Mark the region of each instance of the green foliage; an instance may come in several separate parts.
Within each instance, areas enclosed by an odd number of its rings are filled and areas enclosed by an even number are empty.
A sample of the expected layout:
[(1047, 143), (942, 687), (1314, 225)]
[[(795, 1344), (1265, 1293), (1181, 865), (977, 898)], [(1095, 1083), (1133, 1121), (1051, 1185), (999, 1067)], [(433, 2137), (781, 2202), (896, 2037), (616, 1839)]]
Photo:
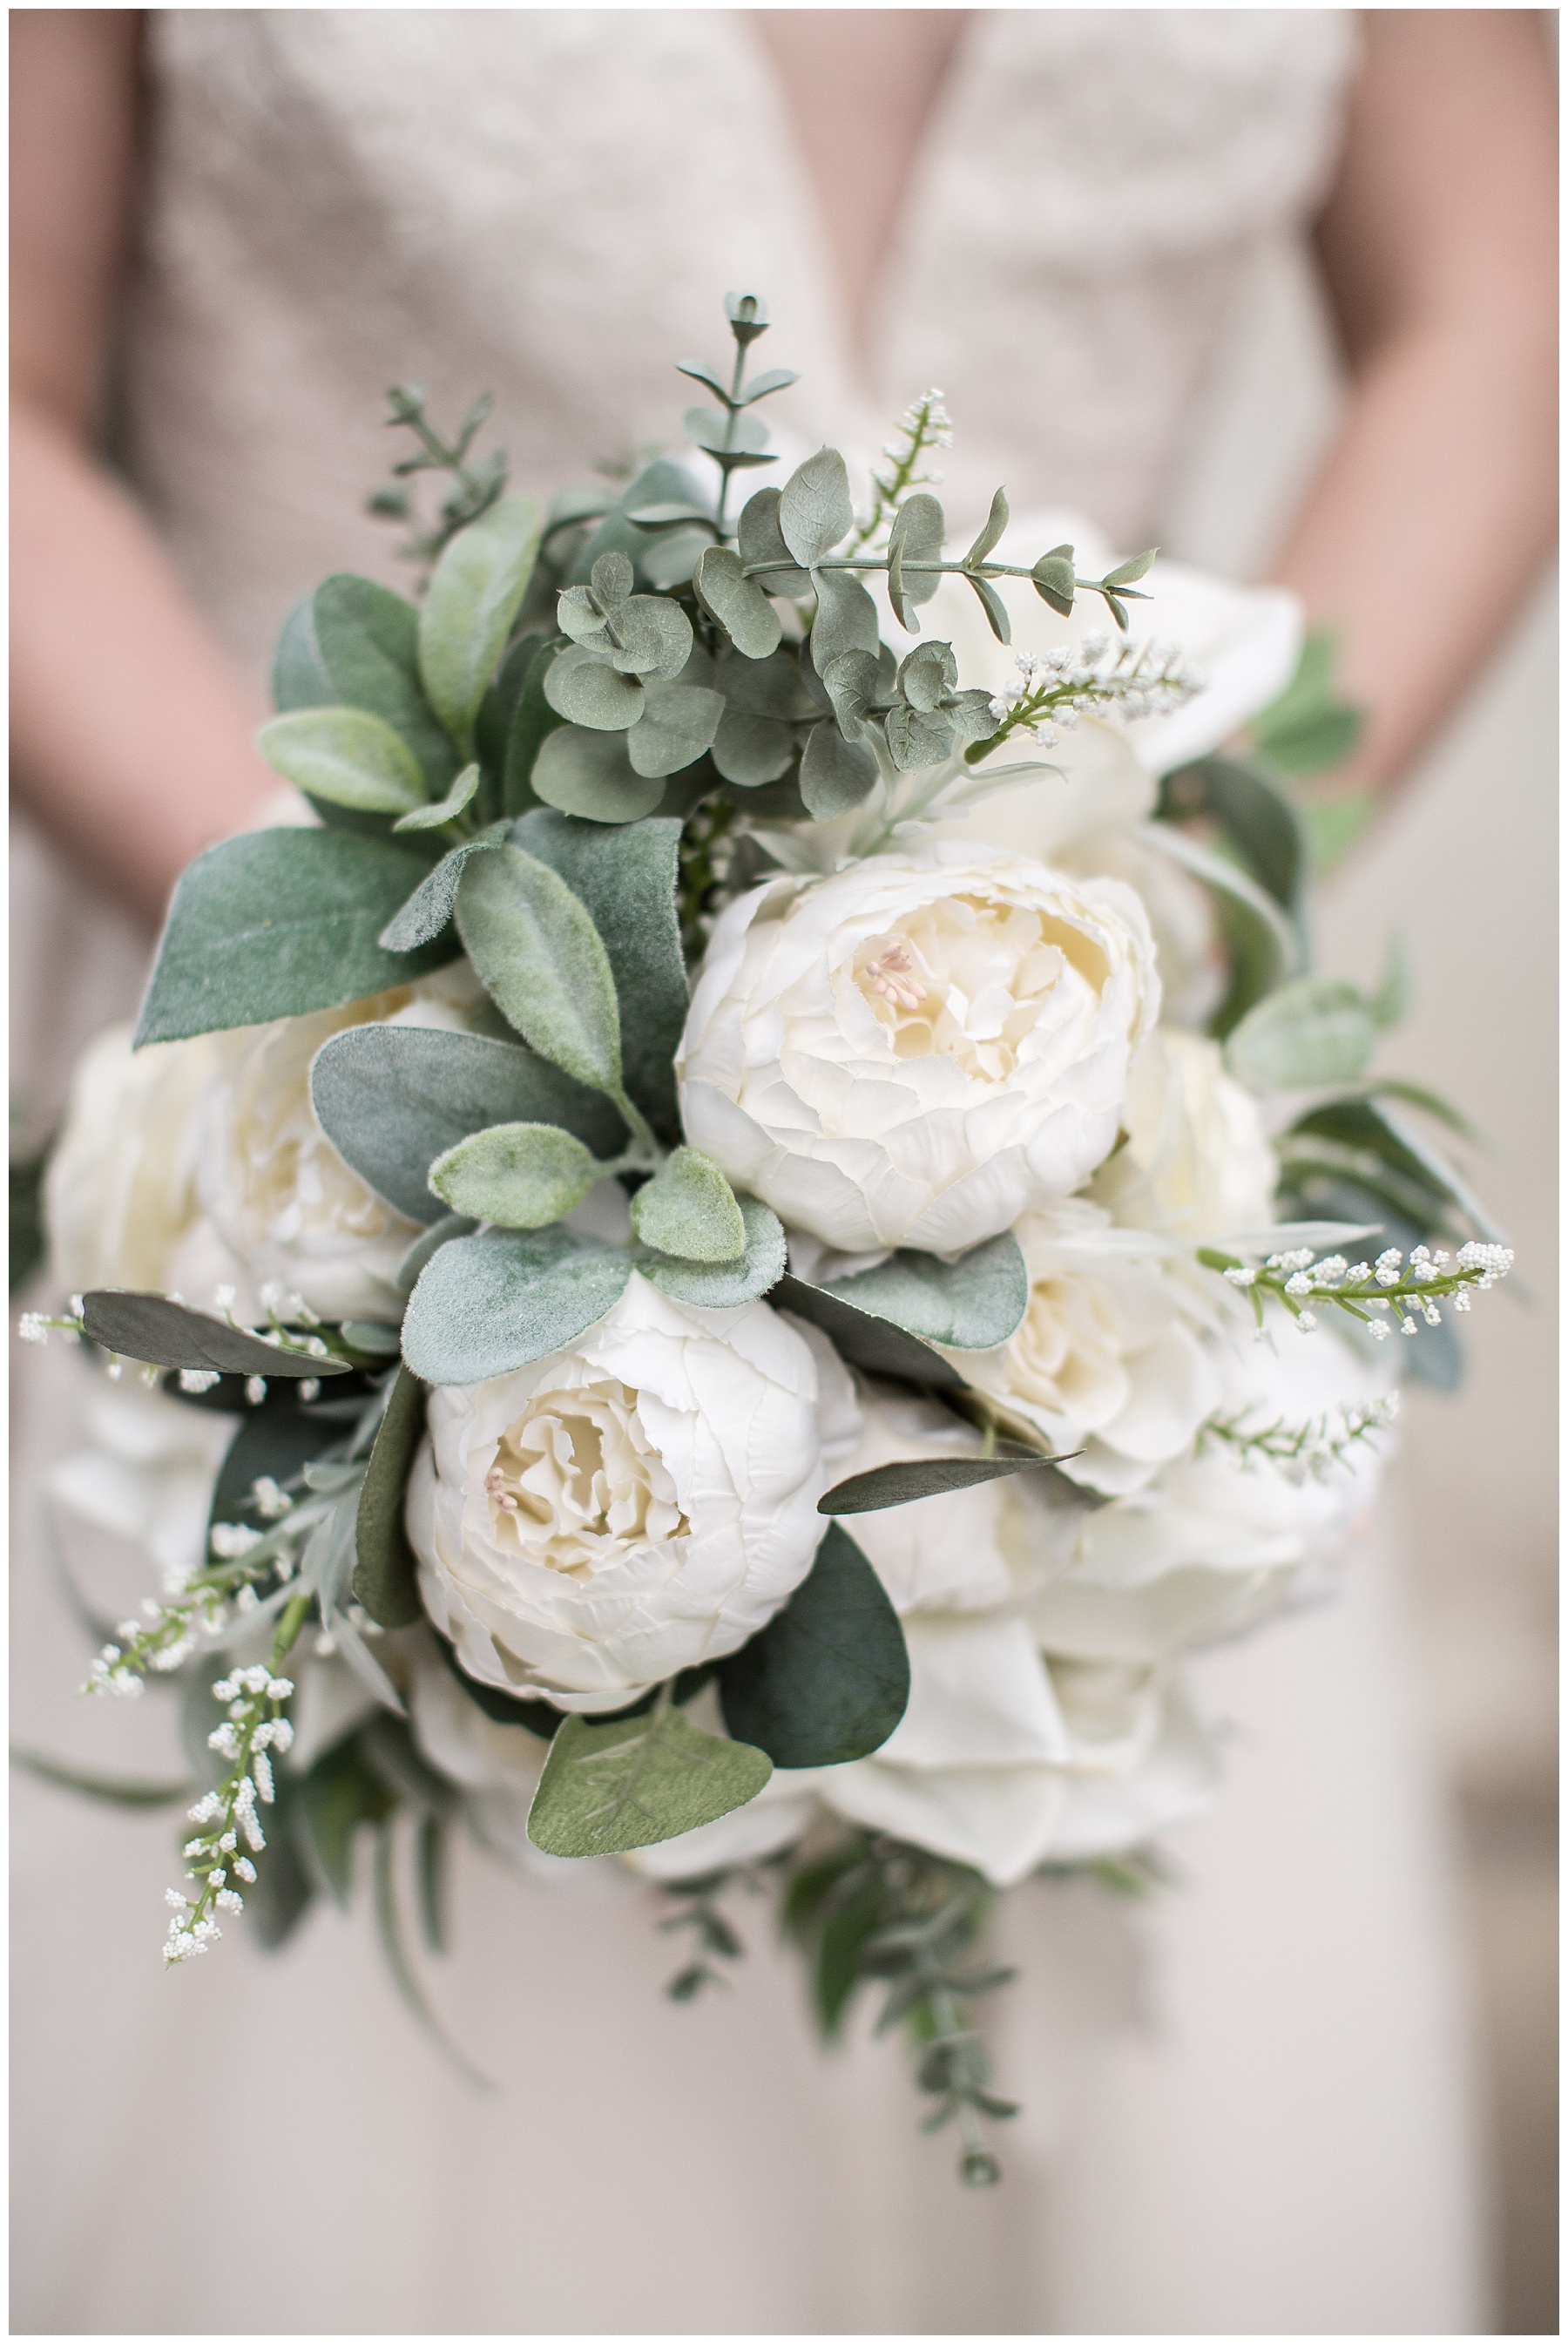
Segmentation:
[(613, 1097), (621, 1092), (621, 1067), (618, 1014), (609, 963), (593, 922), (568, 884), (550, 867), (509, 844), (468, 864), (458, 884), (457, 926), (477, 975), (509, 1023), (538, 1054), (578, 1080)]
[(328, 578), (290, 614), (280, 637), (273, 676), (275, 703), (280, 714), (304, 709), (343, 707), (365, 712), (387, 723), (411, 749), (424, 779), (426, 794), (440, 795), (457, 769), (456, 749), (427, 701), (417, 665), (418, 614), (411, 604), (384, 587), (349, 572)]
[(750, 659), (766, 659), (779, 648), (782, 631), (780, 620), (763, 591), (763, 581), (746, 578), (741, 556), (720, 545), (705, 550), (693, 572), (693, 585), (701, 606), (721, 629), (737, 652)]
[[(941, 560), (946, 521), (940, 500), (927, 491), (909, 496), (897, 513), (889, 541), (888, 591), (897, 618), (908, 632), (919, 632), (918, 608), (933, 598), (941, 581), (935, 570), (904, 573), (904, 563), (936, 563)], [(1008, 510), (1004, 493), (998, 490), (990, 520), (969, 559), (982, 558), (1007, 525)], [(1000, 521), (992, 530), (1000, 507)]]
[(1249, 873), (1292, 921), (1300, 919), (1306, 875), (1306, 854), (1300, 818), (1288, 795), (1256, 767), (1221, 756), (1200, 759), (1163, 777), (1157, 818), (1171, 823), (1196, 817), (1211, 821)]
[(1225, 1058), (1231, 1072), (1255, 1090), (1312, 1088), (1352, 1080), (1366, 1067), (1375, 1043), (1377, 1028), (1361, 993), (1346, 982), (1323, 978), (1303, 978), (1271, 992), (1253, 1006), (1228, 1036)]
[(427, 416), (422, 385), (394, 386), (388, 392), (387, 427), (407, 429), (416, 439), (416, 452), (393, 464), (394, 487), (375, 492), (367, 501), (367, 510), (379, 518), (417, 521), (412, 498), (403, 483), (421, 471), (447, 472), (453, 481), (434, 526), (416, 531), (398, 550), (399, 558), (426, 564), (435, 561), (454, 534), (492, 506), (503, 492), (507, 480), (507, 459), (498, 450), (474, 462), (467, 461), (472, 443), (494, 405), (489, 394), (481, 394), (471, 404), (454, 440), (447, 442)]
[(478, 791), (481, 776), (480, 765), (475, 762), (466, 767), (454, 782), (447, 796), (436, 803), (421, 806), (399, 818), (392, 826), (396, 833), (437, 829), (456, 821), (465, 813)]
[(1283, 692), (1251, 722), (1252, 746), (1274, 771), (1295, 781), (1318, 774), (1344, 763), (1355, 750), (1364, 728), (1364, 711), (1339, 698), (1332, 680), (1339, 652), (1338, 637), (1322, 630), (1306, 637), (1295, 674)]
[(627, 751), (633, 770), (646, 778), (663, 777), (690, 766), (711, 746), (725, 710), (722, 695), (696, 683), (652, 683), (647, 690), (644, 714), (628, 735)]
[(508, 824), (498, 821), (475, 837), (451, 848), (420, 883), (386, 926), (378, 940), (383, 950), (392, 953), (408, 953), (437, 941), (452, 917), (462, 871), (472, 855), (505, 844)]
[(555, 1736), (528, 1817), (528, 1835), (537, 1846), (558, 1856), (579, 1857), (623, 1852), (668, 1840), (718, 1819), (751, 1801), (769, 1779), (773, 1767), (766, 1755), (742, 1743), (699, 1732), (667, 1699), (645, 1717), (598, 1724), (578, 1714), (567, 1717)]
[(715, 680), (725, 706), (712, 744), (713, 763), (723, 778), (736, 786), (749, 789), (781, 778), (795, 759), (796, 725), (819, 714), (816, 703), (803, 684), (794, 652), (779, 649), (765, 659), (753, 660), (729, 653), (719, 662)]
[(407, 1626), (422, 1616), (417, 1581), (417, 1562), (403, 1526), (404, 1502), (407, 1480), (424, 1429), (424, 1396), (418, 1379), (399, 1366), (374, 1442), (359, 1498), (356, 1521), (356, 1558), (352, 1576), (353, 1593), (372, 1619), (389, 1630)]
[(341, 1909), (347, 1910), (351, 1888), (354, 1837), (362, 1825), (377, 1825), (393, 1814), (397, 1801), (377, 1769), (369, 1762), (358, 1735), (350, 1735), (322, 1754), (304, 1776), (299, 1790), (299, 1813), (307, 1843), (324, 1884)]
[(849, 534), (855, 522), (846, 466), (839, 451), (825, 446), (794, 470), (780, 493), (777, 521), (786, 547), (800, 568), (810, 571)]
[(569, 1345), (615, 1306), (634, 1267), (630, 1254), (558, 1226), (533, 1232), (481, 1235), (447, 1241), (427, 1263), (410, 1298), (403, 1330), (404, 1358), (413, 1372), (432, 1384), (467, 1384), (498, 1376)]
[(625, 1126), (608, 1101), (520, 1045), (430, 1028), (372, 1025), (349, 1028), (325, 1043), (311, 1066), (312, 1101), (318, 1121), (346, 1162), (405, 1216), (432, 1224), (444, 1216), (442, 1204), (427, 1185), (431, 1166), (471, 1134), (502, 1123), (560, 1125), (597, 1156), (612, 1157), (625, 1145)]
[(1018, 1453), (987, 1458), (970, 1456), (927, 1458), (888, 1464), (848, 1478), (831, 1488), (819, 1502), (819, 1511), (835, 1517), (889, 1509), (1006, 1477), (1023, 1470), (1044, 1468), (1060, 1460), (1035, 1453)]
[(845, 1298), (839, 1287), (817, 1286), (789, 1273), (781, 1278), (774, 1299), (778, 1307), (809, 1321), (828, 1335), (843, 1359), (864, 1372), (930, 1389), (957, 1388), (963, 1379), (942, 1355), (879, 1314)]
[(444, 725), (467, 755), (473, 751), (475, 722), (483, 695), (507, 642), (537, 556), (540, 519), (531, 499), (510, 498), (495, 504), (452, 537), (437, 563), (418, 623), (418, 662), (427, 698)]
[(747, 1233), (739, 1207), (723, 1172), (710, 1157), (692, 1147), (681, 1146), (668, 1157), (653, 1179), (638, 1190), (632, 1202), (631, 1219), (637, 1237), (645, 1244), (684, 1259), (705, 1263), (728, 1263), (740, 1258), (746, 1251)]
[(219, 1522), (256, 1525), (256, 1512), (252, 1495), (256, 1482), (266, 1477), (283, 1488), (295, 1481), (307, 1463), (320, 1454), (340, 1430), (334, 1421), (298, 1405), (298, 1379), (270, 1379), (266, 1399), (259, 1408), (247, 1408), (239, 1421), (218, 1475), (209, 1508), (207, 1541), (204, 1541), (204, 1553), (210, 1551), (210, 1531)]
[(256, 736), (257, 751), (275, 770), (313, 797), (363, 813), (399, 815), (426, 805), (425, 783), (416, 759), (398, 733), (377, 717), (348, 708), (320, 708), (277, 717), (261, 727)]
[(702, 1261), (640, 1248), (632, 1257), (638, 1272), (676, 1300), (699, 1308), (734, 1308), (769, 1294), (784, 1275), (786, 1248), (782, 1226), (769, 1209), (753, 1198), (744, 1196), (737, 1200), (744, 1234), (744, 1248), (738, 1259), (719, 1261)]
[(846, 741), (836, 724), (822, 722), (809, 734), (801, 761), (799, 778), (800, 793), (808, 811), (818, 820), (830, 820), (863, 803), (876, 785), (879, 772), (874, 753), (861, 743)]
[(1016, 1237), (1006, 1231), (948, 1264), (933, 1255), (902, 1248), (874, 1268), (832, 1281), (826, 1289), (836, 1298), (890, 1321), (927, 1342), (961, 1349), (988, 1350), (1008, 1340), (1021, 1323), (1029, 1304), (1029, 1278)]
[(317, 1378), (345, 1373), (347, 1362), (302, 1349), (286, 1349), (157, 1294), (104, 1289), (88, 1292), (83, 1298), (83, 1323), (87, 1339), (106, 1351), (168, 1368), (274, 1377)]
[(48, 1239), (44, 1206), (44, 1189), (52, 1141), (28, 1155), (11, 1157), (9, 1167), (9, 1290), (14, 1295), (30, 1280), (47, 1255)]
[(157, 1781), (103, 1774), (13, 1746), (10, 1752), (11, 1763), (42, 1782), (112, 1804), (137, 1810), (155, 1809), (189, 1801), (195, 1786), (188, 1780)]
[(834, 1522), (819, 1544), (812, 1568), (779, 1612), (746, 1645), (719, 1664), (719, 1682), (726, 1723), (735, 1735), (766, 1752), (775, 1764), (795, 1768), (842, 1763), (869, 1754), (886, 1741), (904, 1713), (910, 1692), (909, 1661), (901, 1627), (879, 1581), (856, 1542)]
[(657, 810), (666, 794), (662, 779), (640, 775), (633, 769), (623, 732), (597, 732), (565, 723), (546, 739), (532, 767), (535, 794), (548, 806), (588, 821), (607, 824), (632, 823)]
[(425, 873), (424, 860), (399, 846), (336, 833), (286, 827), (250, 833), (225, 841), (196, 858), (177, 882), (136, 1036), (136, 1046), (333, 1007), (405, 983), (451, 957), (453, 948), (440, 942), (411, 954), (388, 952), (377, 939)]
[(742, 510), (738, 525), (738, 551), (742, 567), (770, 564), (757, 574), (754, 582), (763, 594), (798, 600), (810, 591), (810, 573), (793, 560), (778, 520), (781, 491), (774, 486), (757, 490)]
[(561, 1127), (539, 1122), (508, 1122), (471, 1134), (435, 1160), (430, 1168), (429, 1187), (454, 1211), (505, 1228), (532, 1229), (559, 1219), (583, 1199), (599, 1175), (599, 1166), (581, 1142)]

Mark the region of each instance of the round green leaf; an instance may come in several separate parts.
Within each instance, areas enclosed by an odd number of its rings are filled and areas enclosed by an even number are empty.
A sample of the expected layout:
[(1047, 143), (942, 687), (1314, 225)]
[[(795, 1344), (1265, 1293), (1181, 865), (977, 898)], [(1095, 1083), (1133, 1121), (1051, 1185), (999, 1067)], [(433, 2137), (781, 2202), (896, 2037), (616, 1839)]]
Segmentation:
[(599, 1167), (588, 1150), (568, 1131), (548, 1124), (517, 1122), (492, 1126), (468, 1136), (435, 1160), (428, 1174), (428, 1187), (454, 1211), (505, 1228), (538, 1228), (558, 1220), (582, 1200), (599, 1175)]
[(794, 562), (779, 525), (778, 516), (780, 490), (771, 487), (755, 492), (741, 511), (738, 531), (739, 561), (747, 568), (762, 561), (777, 562), (777, 567), (758, 576), (755, 581), (766, 594), (799, 598), (809, 590), (809, 574)]
[(550, 706), (571, 722), (599, 731), (624, 732), (639, 720), (645, 705), (644, 687), (635, 676), (620, 673), (598, 652), (578, 645), (561, 652), (549, 667), (544, 681), (545, 696)]
[(674, 1708), (598, 1725), (579, 1714), (568, 1716), (556, 1733), (529, 1814), (527, 1830), (534, 1844), (557, 1856), (585, 1857), (623, 1852), (671, 1839), (736, 1810), (754, 1798), (772, 1774), (772, 1763), (760, 1752), (746, 1743), (700, 1733)]
[(726, 547), (711, 546), (703, 552), (693, 571), (693, 585), (702, 605), (724, 631), (735, 649), (752, 660), (769, 657), (779, 646), (782, 631), (781, 621), (757, 581), (746, 578), (739, 556)]
[(785, 542), (796, 561), (808, 571), (835, 548), (854, 526), (854, 516), (846, 466), (839, 451), (825, 446), (799, 467), (781, 490), (777, 519)]
[(802, 799), (810, 813), (818, 820), (830, 820), (863, 803), (878, 781), (879, 770), (876, 756), (863, 743), (846, 743), (834, 722), (825, 722), (816, 726), (809, 735), (800, 767), (799, 783)]
[(722, 1171), (711, 1158), (694, 1147), (682, 1146), (670, 1155), (653, 1180), (638, 1190), (631, 1204), (632, 1227), (640, 1241), (668, 1254), (699, 1262), (727, 1262), (738, 1259), (745, 1253), (747, 1234), (740, 1208)]
[(668, 598), (635, 595), (612, 615), (623, 645), (612, 653), (612, 666), (622, 674), (670, 682), (679, 676), (691, 654), (694, 641), (690, 621), (678, 603)]
[(628, 753), (626, 734), (588, 731), (568, 724), (548, 735), (535, 760), (532, 772), (533, 791), (547, 805), (589, 821), (605, 823), (629, 823), (651, 813), (664, 795), (664, 783), (660, 776), (644, 776), (634, 770)]
[(345, 707), (306, 709), (270, 720), (258, 732), (256, 744), (265, 760), (295, 785), (313, 796), (361, 812), (401, 814), (427, 804), (426, 785), (414, 753), (388, 723), (367, 712)]
[(1356, 1078), (1370, 1061), (1377, 1031), (1361, 995), (1350, 985), (1328, 979), (1303, 979), (1278, 988), (1258, 1002), (1231, 1032), (1224, 1047), (1231, 1072), (1257, 1090), (1312, 1088)]
[(650, 683), (647, 688), (646, 708), (642, 719), (625, 735), (627, 754), (636, 773), (648, 778), (662, 777), (692, 764), (712, 744), (726, 706), (720, 693), (698, 684)]

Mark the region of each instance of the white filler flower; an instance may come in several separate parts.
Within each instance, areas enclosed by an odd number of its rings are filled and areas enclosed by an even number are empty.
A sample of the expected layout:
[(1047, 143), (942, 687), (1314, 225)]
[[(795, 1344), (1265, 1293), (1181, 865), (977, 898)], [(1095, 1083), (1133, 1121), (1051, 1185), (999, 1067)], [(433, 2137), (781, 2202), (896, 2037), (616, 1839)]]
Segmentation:
[(720, 918), (710, 943), (676, 1064), (687, 1137), (789, 1223), (849, 1253), (902, 1244), (940, 1252), (962, 1250), (1011, 1226), (1025, 1210), (1072, 1192), (1105, 1157), (1116, 1138), (1131, 1049), (1158, 1017), (1160, 991), (1147, 916), (1136, 894), (1113, 880), (1076, 880), (1003, 851), (936, 841), (916, 854), (874, 857), (820, 882), (774, 881), (738, 901)]
[(426, 1438), (410, 1481), (406, 1517), (427, 1609), (473, 1677), (576, 1711), (611, 1710), (683, 1669), (734, 1651), (767, 1622), (809, 1571), (827, 1524), (815, 1508), (855, 1427), (849, 1380), (826, 1341), (756, 1302), (731, 1312), (689, 1310), (634, 1274), (616, 1308), (568, 1349), (478, 1385), (432, 1389)]

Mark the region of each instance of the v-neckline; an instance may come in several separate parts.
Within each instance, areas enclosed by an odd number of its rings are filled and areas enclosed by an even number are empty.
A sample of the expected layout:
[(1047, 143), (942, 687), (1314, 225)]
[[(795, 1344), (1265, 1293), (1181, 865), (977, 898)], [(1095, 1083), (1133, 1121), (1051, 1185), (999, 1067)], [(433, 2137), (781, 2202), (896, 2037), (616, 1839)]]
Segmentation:
[(824, 302), (848, 381), (862, 395), (876, 395), (879, 335), (907, 250), (907, 232), (942, 145), (944, 126), (971, 71), (981, 30), (975, 20), (988, 17), (990, 11), (965, 8), (944, 69), (930, 96), (895, 193), (880, 249), (862, 296), (862, 313), (870, 338), (857, 330), (856, 300), (830, 225), (829, 190), (814, 167), (793, 97), (760, 26), (752, 21), (762, 10), (736, 10), (731, 15), (747, 19), (744, 35), (774, 101), (794, 175), (811, 205), (815, 237), (826, 267)]

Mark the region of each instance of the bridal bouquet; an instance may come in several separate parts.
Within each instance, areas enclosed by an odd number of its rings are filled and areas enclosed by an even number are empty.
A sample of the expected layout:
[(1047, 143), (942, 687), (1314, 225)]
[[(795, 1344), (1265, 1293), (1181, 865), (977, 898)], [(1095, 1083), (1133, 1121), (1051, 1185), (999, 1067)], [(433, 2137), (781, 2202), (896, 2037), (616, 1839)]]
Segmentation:
[[(119, 1387), (85, 1403), (91, 1444), (53, 1475), (56, 1510), (98, 1527), (136, 1517), (162, 1582), (103, 1644), (89, 1688), (119, 1695), (177, 1676), (193, 1777), (165, 1960), (204, 1955), (239, 1913), (276, 1943), (322, 1888), (347, 1900), (361, 1831), (374, 1838), (375, 1904), (400, 1982), (427, 2008), (402, 1911), (412, 1884), (428, 1945), (443, 1945), (443, 1849), (457, 1823), (541, 1875), (588, 1864), (641, 1873), (692, 1948), (670, 1991), (690, 1998), (741, 1948), (723, 1901), (735, 1885), (773, 1884), (830, 2033), (867, 1980), (913, 2040), (933, 2124), (959, 2118), (969, 2181), (997, 2177), (983, 2121), (1005, 2117), (969, 2006), (1004, 1977), (980, 1948), (992, 1896), (1040, 1870), (1089, 1869), (1129, 1889), (1155, 1875), (1154, 1837), (1213, 1795), (1215, 1751), (1182, 1682), (1182, 1655), (1261, 1621), (1322, 1579), (1369, 1496), (1401, 1364), (1447, 1377), (1456, 1313), (1512, 1260), (1415, 1116), (1455, 1119), (1441, 1100), (1369, 1069), (1400, 994), (1397, 966), (1374, 996), (1305, 970), (1301, 833), (1282, 778), (1344, 748), (1343, 725), (1290, 601), (1115, 558), (1081, 525), (1013, 523), (1000, 490), (972, 544), (954, 553), (927, 460), (948, 434), (939, 393), (909, 409), (857, 506), (844, 458), (827, 447), (742, 500), (737, 475), (771, 463), (757, 408), (796, 378), (749, 369), (763, 305), (730, 297), (731, 361), (681, 367), (710, 398), (685, 419), (698, 453), (536, 506), (472, 450), (484, 403), (448, 442), (411, 389), (392, 398), (415, 446), (376, 508), (409, 515), (411, 474), (446, 473), (446, 504), (410, 549), (429, 571), (417, 603), (353, 574), (328, 578), (283, 628), (263, 755), (301, 794), (291, 818), (204, 853), (178, 883), (136, 1032), (110, 1031), (85, 1056), (46, 1183), (54, 1258), (70, 1310), (24, 1323), (92, 1346)], [(1161, 639), (1133, 638), (1133, 607), (1152, 601)]]

